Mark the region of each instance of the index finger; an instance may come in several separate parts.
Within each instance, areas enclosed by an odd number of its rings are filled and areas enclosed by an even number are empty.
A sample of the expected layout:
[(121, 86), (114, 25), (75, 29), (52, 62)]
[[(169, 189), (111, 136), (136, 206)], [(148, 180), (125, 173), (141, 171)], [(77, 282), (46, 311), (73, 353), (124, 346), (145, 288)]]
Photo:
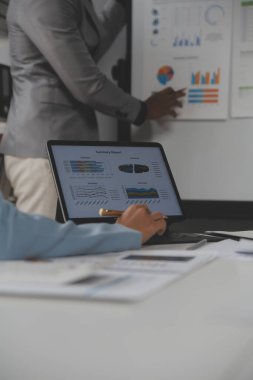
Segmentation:
[(185, 87), (184, 89), (180, 89), (176, 91), (175, 90), (175, 94), (177, 97), (181, 97), (186, 95), (186, 90), (187, 90)]

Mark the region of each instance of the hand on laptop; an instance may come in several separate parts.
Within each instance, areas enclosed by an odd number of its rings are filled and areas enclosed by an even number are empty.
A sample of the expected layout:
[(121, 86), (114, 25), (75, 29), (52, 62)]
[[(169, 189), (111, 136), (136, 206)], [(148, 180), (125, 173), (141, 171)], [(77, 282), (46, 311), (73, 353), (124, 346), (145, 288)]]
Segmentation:
[(147, 242), (150, 238), (156, 234), (162, 235), (166, 229), (166, 223), (165, 218), (163, 214), (159, 212), (151, 212), (146, 205), (132, 205), (125, 210), (122, 215), (118, 218), (116, 223), (118, 223), (130, 228), (134, 229), (142, 233), (142, 243)]
[(158, 119), (167, 116), (171, 116), (175, 118), (177, 115), (176, 108), (182, 108), (183, 104), (181, 100), (179, 100), (185, 96), (185, 89), (183, 89), (176, 91), (173, 88), (169, 87), (165, 89), (156, 93), (151, 96), (146, 100), (147, 112), (147, 119), (153, 120), (154, 119)]

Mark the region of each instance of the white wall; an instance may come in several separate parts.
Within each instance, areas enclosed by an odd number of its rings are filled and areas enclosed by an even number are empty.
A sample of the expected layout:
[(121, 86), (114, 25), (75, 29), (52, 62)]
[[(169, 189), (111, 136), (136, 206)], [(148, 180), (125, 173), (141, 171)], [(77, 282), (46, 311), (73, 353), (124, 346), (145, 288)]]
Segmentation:
[(0, 64), (10, 65), (9, 64), (9, 49), (8, 42), (7, 38), (1, 37), (0, 38)]
[[(253, 119), (233, 119), (229, 117), (226, 121), (170, 121), (161, 125), (146, 125), (142, 128), (133, 127), (133, 135), (135, 140), (154, 141), (160, 142), (164, 148), (182, 199), (249, 201), (253, 201)], [(144, 22), (142, 9), (140, 9), (140, 0), (135, 0), (138, 11), (135, 22), (135, 35), (133, 39), (133, 71), (137, 77), (141, 69), (141, 49), (143, 38), (142, 26)]]
[(191, 122), (174, 121), (164, 126), (152, 126), (148, 124), (140, 129), (134, 128), (134, 139), (140, 141), (153, 141), (160, 142), (164, 148), (182, 199), (249, 201), (253, 201), (253, 174), (252, 170), (253, 158), (253, 120), (248, 119), (246, 120), (228, 120), (225, 122), (207, 122), (203, 121)]

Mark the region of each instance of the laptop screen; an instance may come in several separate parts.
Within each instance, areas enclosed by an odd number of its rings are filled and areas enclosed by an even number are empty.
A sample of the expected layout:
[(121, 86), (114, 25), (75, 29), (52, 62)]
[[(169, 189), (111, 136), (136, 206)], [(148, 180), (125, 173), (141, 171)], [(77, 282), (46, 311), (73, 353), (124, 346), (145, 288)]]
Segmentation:
[(83, 223), (108, 219), (99, 216), (100, 208), (119, 210), (124, 210), (132, 204), (146, 204), (153, 211), (159, 211), (171, 218), (177, 219), (182, 217), (183, 213), (179, 195), (170, 169), (164, 152), (160, 144), (154, 143), (137, 143), (123, 144), (119, 143), (50, 141), (48, 145), (48, 153), (65, 221), (71, 219), (78, 223)]

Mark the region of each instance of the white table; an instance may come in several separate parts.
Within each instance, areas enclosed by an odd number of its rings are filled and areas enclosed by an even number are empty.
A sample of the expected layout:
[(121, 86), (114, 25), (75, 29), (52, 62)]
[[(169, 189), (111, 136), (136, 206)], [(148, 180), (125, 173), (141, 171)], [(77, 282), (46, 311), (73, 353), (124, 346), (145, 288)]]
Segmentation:
[(135, 304), (121, 304), (21, 298), (0, 298), (0, 380), (172, 380), (253, 380), (253, 262), (237, 262), (217, 260), (180, 280), (145, 301)]

